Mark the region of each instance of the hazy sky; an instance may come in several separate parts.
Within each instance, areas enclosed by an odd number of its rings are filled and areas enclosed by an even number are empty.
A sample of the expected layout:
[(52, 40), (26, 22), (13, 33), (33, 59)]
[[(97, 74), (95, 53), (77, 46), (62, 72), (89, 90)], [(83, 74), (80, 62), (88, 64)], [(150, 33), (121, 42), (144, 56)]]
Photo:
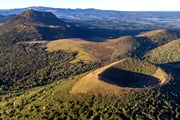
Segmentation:
[(133, 11), (163, 11), (180, 11), (180, 4), (179, 6), (180, 0), (0, 0), (0, 9), (9, 8), (20, 8), (34, 6), (42, 6), (60, 8), (94, 8), (101, 9), (114, 10)]

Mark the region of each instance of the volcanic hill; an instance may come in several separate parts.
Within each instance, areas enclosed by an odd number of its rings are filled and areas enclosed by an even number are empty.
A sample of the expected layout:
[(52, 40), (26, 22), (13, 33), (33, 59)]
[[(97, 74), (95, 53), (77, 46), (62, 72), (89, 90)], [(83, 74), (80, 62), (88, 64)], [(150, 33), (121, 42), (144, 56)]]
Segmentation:
[(23, 12), (22, 13), (17, 15), (10, 20), (6, 23), (0, 27), (0, 32), (1, 42), (3, 41), (6, 43), (15, 43), (19, 41), (38, 40), (52, 40), (62, 38), (77, 37), (77, 34), (79, 30), (79, 28), (73, 25), (67, 23), (59, 19), (53, 14), (50, 12), (41, 12), (32, 10), (28, 10)]
[(72, 88), (71, 92), (72, 94), (83, 93), (87, 94), (88, 93), (96, 95), (111, 96), (121, 96), (125, 94), (129, 94), (147, 89), (160, 86), (165, 84), (168, 82), (169, 78), (167, 74), (160, 68), (152, 64), (142, 61), (130, 58), (126, 58), (103, 67), (91, 72), (78, 81), (77, 82)]

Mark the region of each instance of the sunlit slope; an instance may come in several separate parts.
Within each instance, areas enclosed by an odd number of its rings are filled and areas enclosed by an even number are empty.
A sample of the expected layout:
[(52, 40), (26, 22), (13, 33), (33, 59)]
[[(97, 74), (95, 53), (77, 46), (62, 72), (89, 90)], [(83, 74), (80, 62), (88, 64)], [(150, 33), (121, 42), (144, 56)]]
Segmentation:
[(137, 37), (142, 37), (147, 38), (153, 43), (156, 45), (160, 45), (165, 44), (172, 40), (174, 40), (178, 38), (177, 33), (173, 31), (165, 29), (157, 29), (159, 30), (154, 30), (150, 31), (137, 35)]
[(105, 96), (120, 96), (126, 94), (135, 92), (150, 88), (159, 86), (165, 84), (169, 79), (167, 74), (161, 69), (149, 63), (148, 63), (141, 61), (135, 59), (127, 58), (103, 67), (91, 72), (87, 75), (78, 81), (72, 88), (71, 93), (73, 94), (82, 93), (86, 93), (99, 94)]
[(139, 45), (135, 38), (134, 38), (130, 36), (125, 36), (127, 37), (121, 37), (116, 39), (108, 40), (104, 42), (92, 42), (79, 39), (63, 39), (55, 41), (49, 42), (47, 45), (47, 51), (51, 52), (54, 51), (62, 50), (69, 51), (77, 51), (78, 53), (77, 58), (75, 62), (80, 61), (90, 62), (97, 61), (113, 61), (119, 59), (119, 58), (131, 55), (131, 54)]
[(160, 64), (172, 62), (176, 62), (180, 61), (180, 40), (178, 39), (179, 40), (174, 40), (164, 45), (160, 46), (157, 48), (150, 51), (145, 55), (147, 60), (151, 61), (151, 62)]

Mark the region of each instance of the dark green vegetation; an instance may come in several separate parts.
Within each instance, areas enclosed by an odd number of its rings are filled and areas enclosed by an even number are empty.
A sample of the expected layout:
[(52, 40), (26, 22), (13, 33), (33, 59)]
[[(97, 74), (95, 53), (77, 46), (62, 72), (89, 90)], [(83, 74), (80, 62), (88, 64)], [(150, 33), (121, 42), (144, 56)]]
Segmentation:
[(42, 45), (37, 43), (35, 44), (25, 44), (21, 43), (23, 44), (19, 44), (12, 46), (12, 48), (5, 52), (1, 51), (0, 56), (4, 56), (0, 58), (0, 66), (1, 64), (0, 71), (0, 85), (1, 91), (21, 90), (22, 89), (29, 88), (46, 84), (56, 80), (59, 80), (63, 78), (67, 78), (90, 70), (98, 67), (98, 64), (90, 64), (92, 63), (86, 64), (82, 62), (72, 64), (69, 62), (76, 58), (77, 53), (75, 52), (69, 53), (61, 51), (49, 53), (45, 51), (46, 50), (39, 45)]
[(43, 120), (52, 119), (77, 119), (81, 120), (90, 119), (94, 120), (105, 119), (138, 119), (142, 120), (146, 119), (148, 120), (155, 119), (162, 120), (167, 119), (167, 120), (171, 119), (175, 120), (180, 118), (180, 111), (178, 101), (178, 94), (173, 90), (177, 88), (172, 82), (166, 86), (162, 88), (149, 89), (140, 93), (128, 94), (120, 98), (112, 97), (104, 97), (85, 94), (73, 95), (69, 93), (73, 84), (82, 77), (80, 76), (76, 76), (65, 80), (52, 83), (52, 84), (36, 88), (29, 90), (24, 93), (18, 93), (1, 97), (2, 102), (0, 102), (0, 108), (1, 118), (6, 120), (9, 119), (38, 119), (45, 119)]
[[(74, 62), (70, 62), (75, 59), (77, 55), (77, 51), (66, 52), (61, 50), (54, 52), (50, 52), (46, 51), (46, 42), (33, 42), (44, 38), (43, 35), (56, 35), (50, 29), (56, 29), (56, 23), (61, 29), (64, 25), (68, 28), (61, 33), (64, 35), (68, 35), (69, 31), (69, 27), (62, 22), (62, 27), (59, 23), (59, 20), (50, 13), (46, 13), (46, 17), (50, 17), (55, 23), (49, 23), (48, 19), (38, 19), (42, 15), (39, 11), (32, 15), (31, 11), (27, 11), (17, 16), (0, 28), (0, 109), (0, 119), (5, 120), (42, 120), (55, 119), (62, 120), (66, 119), (73, 120), (80, 119), (84, 120), (88, 119), (92, 120), (127, 119), (152, 120), (150, 119), (165, 120), (180, 120), (180, 72), (179, 45), (179, 40), (171, 41), (179, 37), (175, 34), (166, 30), (162, 30), (150, 32), (135, 36), (133, 41), (137, 41), (137, 47), (125, 55), (123, 57), (124, 58), (128, 56), (144, 59), (146, 62), (139, 62), (139, 60), (135, 60), (129, 59), (121, 64), (115, 65), (113, 70), (105, 71), (104, 75), (110, 74), (116, 82), (116, 77), (125, 77), (129, 80), (136, 78), (138, 78), (138, 81), (133, 81), (131, 85), (128, 81), (119, 82), (120, 86), (125, 84), (123, 96), (108, 96), (94, 95), (89, 93), (85, 94), (71, 94), (70, 92), (75, 83), (94, 69), (98, 68), (104, 64), (109, 64), (106, 60), (102, 61), (99, 57), (99, 61), (94, 63)], [(159, 66), (168, 73), (172, 77), (168, 83), (161, 86), (153, 87), (142, 89), (143, 86), (149, 86), (139, 79), (152, 79), (152, 75), (157, 68), (154, 66)], [(107, 54), (109, 53), (103, 50), (98, 54)], [(109, 41), (108, 45), (119, 44)], [(134, 87), (138, 86), (139, 91), (134, 91)], [(112, 85), (107, 80), (106, 84)], [(131, 87), (131, 89), (126, 89), (125, 87)], [(153, 82), (158, 82), (155, 78)], [(25, 21), (25, 25), (21, 23)], [(92, 52), (90, 48), (88, 52)], [(114, 77), (115, 73), (119, 73)], [(91, 82), (87, 85), (91, 86)], [(21, 42), (29, 40), (28, 42)], [(105, 42), (103, 46), (107, 45)], [(121, 59), (122, 57), (120, 57), (116, 59)], [(153, 65), (147, 62), (153, 63)], [(141, 69), (145, 67), (147, 69)], [(124, 68), (120, 70), (119, 68)]]

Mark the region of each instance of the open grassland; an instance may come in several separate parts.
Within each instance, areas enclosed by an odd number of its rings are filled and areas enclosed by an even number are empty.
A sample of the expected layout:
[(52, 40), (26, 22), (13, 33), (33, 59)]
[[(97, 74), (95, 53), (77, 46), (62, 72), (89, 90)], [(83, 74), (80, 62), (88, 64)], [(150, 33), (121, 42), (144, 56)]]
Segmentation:
[(95, 57), (94, 59), (92, 55), (91, 55), (82, 48), (82, 46), (86, 44), (90, 44), (92, 42), (85, 41), (78, 39), (64, 39), (60, 40), (54, 41), (48, 43), (47, 46), (47, 51), (51, 52), (60, 50), (64, 50), (68, 52), (76, 52), (78, 53), (75, 60), (71, 61), (72, 63), (75, 62), (83, 61), (86, 62), (91, 62), (95, 61)]

